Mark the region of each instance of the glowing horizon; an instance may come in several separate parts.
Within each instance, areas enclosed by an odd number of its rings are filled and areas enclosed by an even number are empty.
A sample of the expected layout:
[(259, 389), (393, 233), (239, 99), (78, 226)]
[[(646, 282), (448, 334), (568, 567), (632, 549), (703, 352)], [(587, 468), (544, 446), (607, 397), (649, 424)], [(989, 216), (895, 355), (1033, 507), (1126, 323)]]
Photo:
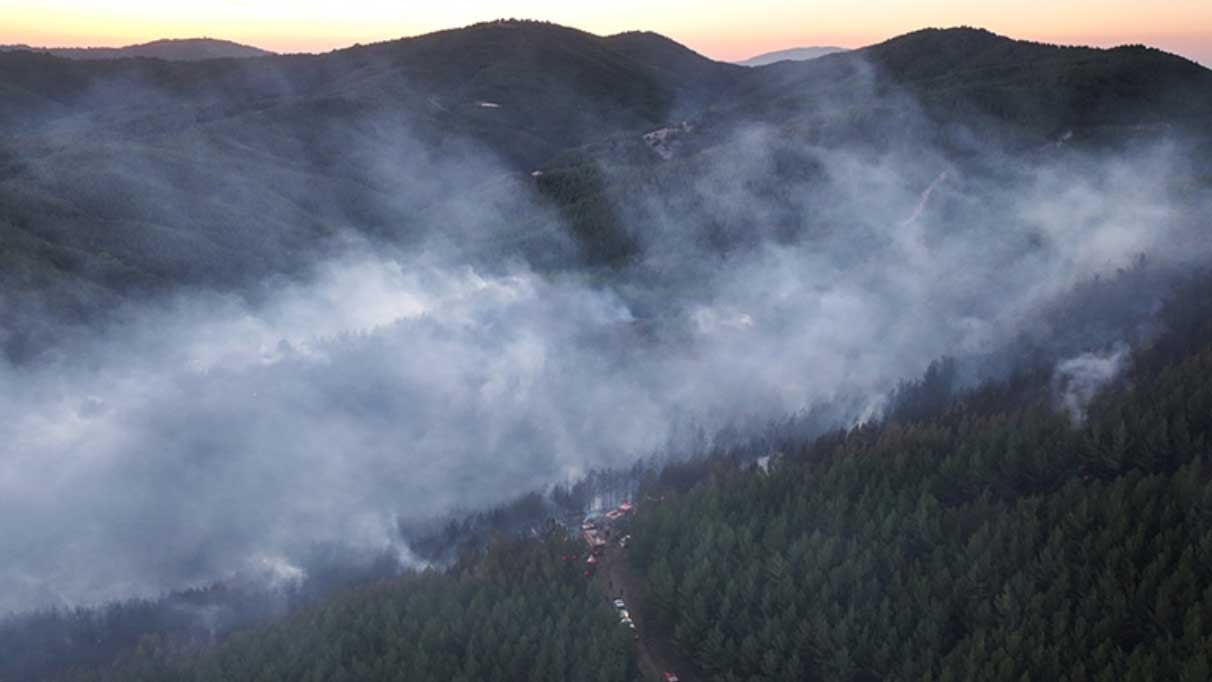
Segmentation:
[(1104, 47), (1141, 42), (1212, 66), (1212, 4), (1203, 0), (1171, 0), (1148, 5), (1128, 0), (1106, 0), (1096, 13), (1077, 0), (1051, 2), (991, 0), (968, 7), (941, 0), (871, 0), (860, 8), (842, 0), (793, 3), (757, 0), (744, 4), (716, 3), (706, 12), (703, 3), (672, 0), (657, 6), (635, 0), (621, 0), (606, 6), (578, 6), (551, 0), (473, 1), (455, 0), (436, 6), (407, 6), (387, 0), (351, 0), (340, 4), (311, 0), (182, 0), (172, 5), (151, 0), (112, 0), (104, 3), (87, 0), (0, 0), (0, 43), (20, 43), (46, 47), (116, 47), (166, 38), (216, 37), (279, 52), (314, 52), (422, 34), (498, 18), (538, 18), (604, 35), (627, 30), (655, 30), (717, 60), (733, 61), (780, 49), (818, 45), (857, 48), (928, 26), (978, 26), (1017, 39)]

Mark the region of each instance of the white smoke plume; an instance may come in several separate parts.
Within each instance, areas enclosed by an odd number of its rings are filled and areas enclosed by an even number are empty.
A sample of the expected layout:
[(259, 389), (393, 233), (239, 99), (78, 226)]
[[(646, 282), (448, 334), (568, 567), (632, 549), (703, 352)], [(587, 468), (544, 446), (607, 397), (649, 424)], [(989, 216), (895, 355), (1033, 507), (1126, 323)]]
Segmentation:
[[(942, 354), (991, 363), (1019, 339), (1057, 338), (1044, 313), (1079, 283), (1130, 267), (1144, 254), (1160, 269), (1206, 259), (1206, 197), (1176, 196), (1169, 184), (1182, 155), (1167, 143), (1132, 158), (1075, 152), (1061, 160), (989, 156), (994, 172), (966, 173), (930, 148), (861, 150), (796, 142), (795, 154), (816, 170), (799, 179), (778, 174), (789, 142), (763, 126), (748, 127), (726, 142), (727, 155), (704, 154), (665, 195), (640, 191), (615, 209), (643, 250), (635, 262), (610, 273), (580, 267), (537, 268), (508, 252), (502, 227), (516, 214), (532, 220), (553, 251), (571, 250), (567, 229), (528, 185), (513, 178), (488, 186), (481, 178), (505, 175), (491, 158), (420, 154), (389, 125), (381, 145), (351, 151), (379, 180), (358, 210), (411, 222), (405, 245), (381, 235), (345, 241), (293, 279), (267, 276), (249, 296), (190, 287), (165, 300), (126, 307), (111, 325), (94, 327), (27, 363), (0, 363), (0, 611), (151, 594), (240, 572), (263, 572), (269, 584), (296, 581), (307, 553), (318, 544), (413, 559), (397, 535), (397, 519), (482, 507), (602, 467), (625, 466), (672, 443), (687, 422), (714, 426), (780, 417), (834, 399), (876, 407), (901, 379), (915, 377)], [(1092, 393), (1119, 369), (1123, 352), (1079, 356), (1057, 368), (1066, 407), (1077, 417)], [(151, 210), (172, 211), (173, 202), (150, 191), (138, 158), (116, 159)], [(224, 183), (254, 211), (272, 208), (233, 167)], [(283, 192), (324, 205), (327, 194), (283, 173)], [(349, 208), (334, 201), (321, 213), (352, 224)], [(1105, 348), (1109, 340), (1078, 338), (1064, 347)], [(872, 418), (873, 408), (859, 410), (848, 419)]]
[(1064, 360), (1057, 365), (1055, 374), (1054, 383), (1061, 407), (1069, 413), (1075, 424), (1080, 425), (1085, 422), (1089, 403), (1100, 390), (1112, 381), (1123, 371), (1129, 350), (1122, 344), (1110, 350), (1102, 353), (1094, 352), (1086, 353)]

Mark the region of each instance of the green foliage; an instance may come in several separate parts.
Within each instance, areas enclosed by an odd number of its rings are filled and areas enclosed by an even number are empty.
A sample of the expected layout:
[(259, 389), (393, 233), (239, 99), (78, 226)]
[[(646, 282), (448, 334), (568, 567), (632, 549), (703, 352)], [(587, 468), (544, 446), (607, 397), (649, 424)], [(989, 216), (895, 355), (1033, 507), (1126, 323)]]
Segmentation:
[[(951, 363), (937, 363), (920, 381), (902, 386), (893, 420), (802, 442), (766, 468), (738, 467), (733, 452), (702, 458), (646, 478), (626, 555), (642, 586), (641, 637), (672, 645), (710, 680), (1206, 680), (1212, 646), (1212, 473), (1212, 349), (1207, 333), (1209, 276), (1192, 279), (1160, 316), (1170, 331), (1134, 354), (1128, 374), (1093, 401), (1078, 426), (1047, 391), (1050, 374), (1035, 370), (946, 399)], [(279, 622), (239, 632), (217, 647), (199, 653), (162, 636), (151, 636), (113, 665), (75, 671), (64, 682), (256, 680), (629, 680), (637, 677), (630, 639), (577, 559), (581, 545), (551, 525), (546, 540), (501, 541), (445, 572), (427, 571), (372, 585), (293, 613)], [(506, 525), (538, 503), (530, 498), (480, 522)]]
[[(996, 156), (995, 141), (1009, 137), (1012, 149), (1032, 151), (1070, 131), (1073, 146), (1111, 146), (1139, 137), (1153, 142), (1169, 130), (1194, 159), (1210, 157), (1206, 123), (1212, 115), (1212, 72), (1175, 56), (1136, 47), (1108, 51), (1024, 43), (973, 30), (923, 31), (844, 55), (750, 69), (714, 62), (654, 33), (628, 33), (606, 38), (540, 22), (501, 21), (324, 54), (177, 62), (154, 59), (68, 60), (22, 50), (0, 54), (0, 285), (17, 299), (40, 299), (39, 309), (76, 319), (185, 284), (236, 290), (269, 274), (298, 273), (316, 255), (330, 252), (333, 234), (352, 230), (408, 247), (429, 230), (465, 230), (449, 238), (469, 252), (523, 257), (541, 270), (627, 264), (643, 259), (641, 236), (657, 230), (664, 216), (678, 216), (702, 245), (723, 252), (765, 237), (781, 240), (840, 227), (828, 196), (803, 196), (823, 175), (804, 149), (830, 143), (860, 151), (914, 143), (950, 145), (976, 138)], [(757, 178), (730, 172), (763, 207), (760, 221), (746, 201), (729, 210), (703, 210), (687, 183), (744, 159), (752, 140), (736, 132), (760, 123), (784, 149)], [(527, 182), (536, 167), (544, 170), (537, 187), (565, 219), (555, 226), (541, 215), (500, 215), (484, 197), (505, 182), (504, 195), (525, 196), (528, 188), (501, 178), (512, 171)], [(661, 161), (642, 139), (643, 132), (691, 121), (694, 129), (671, 162)], [(8, 310), (0, 346), (45, 346), (50, 340), (23, 329), (30, 312)], [(490, 205), (466, 225), (450, 226), (450, 214), (471, 195)], [(440, 187), (426, 187), (432, 168), (464, 163), (459, 173), (437, 173)], [(975, 174), (983, 167), (968, 150), (951, 160)], [(919, 105), (929, 124), (913, 123)], [(1192, 177), (1207, 176), (1206, 162)]]
[(60, 678), (74, 682), (154, 682), (165, 681), (356, 680), (360, 682), (406, 680), (410, 682), (501, 681), (632, 680), (636, 675), (630, 636), (619, 626), (612, 610), (582, 571), (583, 563), (563, 558), (580, 550), (578, 543), (553, 536), (545, 541), (527, 540), (497, 544), (481, 557), (467, 560), (449, 572), (429, 571), (413, 574), (345, 593), (316, 608), (302, 610), (277, 623), (233, 635), (221, 645), (202, 654), (183, 655), (156, 636), (147, 637), (136, 651), (109, 667), (78, 671)]
[[(792, 454), (771, 475), (753, 469), (714, 476), (683, 495), (673, 495), (642, 511), (633, 529), (631, 559), (644, 578), (656, 622), (711, 679), (1059, 680), (1206, 679), (1212, 629), (1212, 461), (1207, 460), (1212, 411), (1212, 346), (1154, 372), (1155, 356), (1171, 353), (1175, 343), (1161, 343), (1136, 357), (1138, 369), (1122, 389), (1096, 399), (1084, 426), (1077, 428), (1047, 400), (998, 411), (970, 408), (962, 401), (926, 417), (859, 429)], [(980, 405), (993, 403), (986, 391)]]

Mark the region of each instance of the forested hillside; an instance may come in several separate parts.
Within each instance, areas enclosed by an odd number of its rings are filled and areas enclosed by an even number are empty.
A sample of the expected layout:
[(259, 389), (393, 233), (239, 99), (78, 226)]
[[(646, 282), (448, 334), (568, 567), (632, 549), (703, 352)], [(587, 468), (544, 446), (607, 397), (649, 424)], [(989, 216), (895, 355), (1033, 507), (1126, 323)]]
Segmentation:
[(784, 453), (769, 471), (726, 472), (648, 509), (633, 530), (632, 563), (645, 580), (653, 627), (667, 634), (713, 680), (1205, 680), (1212, 672), (1212, 570), (1212, 464), (1208, 462), (1212, 417), (1212, 355), (1208, 279), (1202, 279), (1171, 312), (1175, 333), (1158, 346), (1137, 352), (1130, 372), (1079, 416), (1057, 408), (1055, 395), (1009, 382), (966, 394), (941, 413), (856, 429)]
[[(316, 55), (180, 62), (146, 59), (78, 61), (25, 51), (0, 53), (0, 285), (12, 295), (1, 298), (0, 347), (21, 358), (59, 336), (41, 328), (48, 318), (78, 322), (102, 319), (134, 298), (163, 297), (191, 286), (245, 294), (267, 275), (305, 276), (310, 261), (341, 248), (348, 238), (370, 238), (409, 251), (425, 240), (451, 240), (468, 253), (524, 259), (548, 270), (611, 260), (587, 229), (585, 259), (539, 203), (529, 199), (528, 172), (560, 154), (602, 137), (640, 133), (698, 109), (732, 83), (740, 67), (719, 64), (654, 34), (628, 34), (607, 38), (540, 22), (491, 22), (476, 26)], [(500, 212), (461, 213), (469, 196), (502, 206)]]
[[(1010, 378), (946, 397), (935, 370), (901, 388), (899, 404), (886, 420), (811, 440), (789, 441), (757, 467), (755, 444), (710, 452), (644, 477), (641, 508), (624, 555), (643, 586), (643, 609), (635, 612), (643, 637), (672, 642), (711, 680), (1204, 680), (1209, 675), (1212, 607), (1212, 475), (1207, 459), (1212, 423), (1212, 277), (1189, 280), (1161, 313), (1167, 332), (1134, 351), (1128, 372), (1074, 413), (1051, 372), (1026, 369)], [(552, 525), (547, 540), (495, 540), (485, 554), (473, 551), (448, 571), (409, 575), (349, 592), (276, 623), (237, 634), (213, 650), (197, 653), (152, 635), (117, 664), (56, 677), (66, 680), (402, 679), (520, 680), (543, 679), (634, 680), (629, 636), (605, 606), (608, 587), (582, 572), (583, 546)]]
[(131, 58), (163, 59), (170, 61), (200, 61), (210, 59), (235, 59), (267, 56), (273, 53), (261, 49), (224, 40), (205, 38), (167, 39), (115, 48), (97, 47), (73, 48), (33, 47), (26, 45), (0, 45), (0, 51), (15, 51), (20, 50), (42, 52), (69, 59), (86, 60), (97, 60)]
[[(757, 70), (743, 96), (723, 113), (725, 118), (744, 120), (758, 114), (794, 122), (800, 126), (834, 123), (839, 109), (850, 111), (850, 125), (863, 125), (863, 118), (879, 115), (894, 116), (905, 101), (872, 96), (876, 94), (911, 93), (938, 125), (930, 134), (949, 139), (958, 132), (946, 124), (959, 121), (998, 137), (984, 141), (1029, 146), (1068, 130), (1089, 135), (1102, 128), (1115, 127), (1123, 134), (1135, 128), (1194, 121), (1207, 115), (1212, 99), (1205, 94), (1209, 78), (1208, 70), (1186, 59), (1136, 45), (1108, 50), (1050, 45), (1010, 39), (981, 29), (963, 28), (946, 30), (928, 29), (904, 35), (862, 50), (827, 56), (800, 64), (783, 62)], [(1200, 93), (1187, 98), (1181, 92)]]
[[(1212, 72), (1179, 58), (1143, 48), (1096, 50), (1038, 45), (970, 29), (923, 31), (842, 55), (752, 68), (714, 62), (654, 33), (634, 32), (602, 37), (546, 23), (501, 21), (323, 54), (186, 62), (145, 59), (78, 61), (24, 51), (0, 54), (0, 203), (0, 282), (20, 300), (0, 300), (14, 324), (0, 323), (0, 346), (19, 359), (52, 343), (44, 318), (81, 322), (103, 318), (134, 298), (171, 295), (185, 285), (245, 294), (267, 275), (304, 276), (310, 260), (359, 237), (410, 251), (434, 239), (454, 242), (470, 258), (517, 258), (545, 272), (632, 267), (623, 277), (653, 275), (652, 260), (666, 249), (659, 226), (671, 216), (697, 230), (694, 240), (716, 254), (765, 233), (787, 240), (833, 228), (840, 218), (824, 208), (838, 195), (820, 182), (832, 165), (809, 148), (876, 155), (899, 151), (922, 163), (910, 172), (924, 185), (945, 168), (998, 184), (1007, 163), (1034, 165), (1040, 149), (1063, 141), (1077, 148), (1128, 146), (1135, 142), (1211, 149), (1202, 123), (1212, 114)], [(739, 160), (747, 181), (718, 193), (727, 207), (705, 205), (685, 189), (722, 181), (716, 170)], [(752, 193), (770, 215), (756, 231), (738, 201)], [(497, 209), (467, 215), (464, 204), (472, 195)], [(1205, 161), (1186, 181), (1204, 188), (1211, 170)], [(778, 141), (775, 158), (763, 150)]]
[(636, 679), (629, 631), (619, 628), (612, 609), (582, 572), (583, 545), (555, 533), (545, 540), (501, 541), (485, 552), (447, 571), (412, 574), (360, 588), (263, 628), (237, 634), (213, 650), (200, 655), (176, 652), (171, 643), (150, 636), (137, 650), (113, 666), (63, 675), (64, 682), (112, 682), (271, 680), (362, 682), (405, 680), (421, 682), (490, 682), (511, 680), (620, 682)]
[[(642, 681), (674, 667), (683, 681), (1208, 680), (1212, 653), (1212, 70), (1144, 46), (1105, 50), (1026, 43), (972, 28), (922, 30), (856, 51), (753, 68), (715, 62), (650, 31), (601, 36), (544, 22), (506, 20), (320, 54), (191, 61), (140, 58), (76, 61), (20, 50), (0, 59), (0, 682), (242, 682), (287, 680)], [(623, 520), (600, 557), (587, 564), (582, 522), (609, 509)], [(625, 588), (630, 620), (610, 606)]]

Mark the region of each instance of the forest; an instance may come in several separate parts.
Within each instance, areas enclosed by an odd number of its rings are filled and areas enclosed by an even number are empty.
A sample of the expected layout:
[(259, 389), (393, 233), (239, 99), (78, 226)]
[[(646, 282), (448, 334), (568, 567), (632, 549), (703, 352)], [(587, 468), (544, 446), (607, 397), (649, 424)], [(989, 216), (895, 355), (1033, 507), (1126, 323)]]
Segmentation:
[[(636, 614), (643, 636), (669, 640), (708, 680), (1207, 680), (1212, 659), (1212, 463), (1207, 458), (1212, 414), (1212, 278), (1203, 274), (1176, 290), (1160, 315), (1167, 331), (1134, 349), (1126, 371), (1076, 413), (1060, 403), (1053, 375), (1030, 368), (974, 388), (941, 389), (946, 362), (902, 388), (886, 419), (810, 439), (784, 440), (777, 454), (754, 442), (703, 452), (681, 463), (633, 471), (640, 505), (624, 558), (643, 586), (644, 609)], [(50, 674), (53, 680), (637, 680), (630, 633), (616, 624), (601, 578), (583, 569), (584, 545), (534, 499), (443, 529), (442, 544), (464, 538), (462, 556), (446, 568), (375, 578), (298, 606), (277, 621), (243, 627), (207, 646), (151, 630), (114, 661)], [(628, 485), (617, 476), (600, 479), (606, 488)]]
[(346, 592), (314, 608), (302, 610), (272, 625), (234, 634), (222, 644), (202, 654), (181, 653), (171, 642), (149, 634), (130, 654), (107, 666), (67, 674), (57, 679), (79, 681), (104, 680), (142, 682), (157, 680), (284, 680), (349, 682), (408, 679), (422, 682), (522, 680), (634, 680), (630, 633), (618, 628), (612, 609), (583, 573), (582, 562), (575, 559), (584, 546), (555, 532), (542, 540), (501, 540), (481, 554), (445, 571), (426, 572), (378, 582)]
[(772, 471), (724, 469), (682, 495), (671, 496), (639, 517), (630, 561), (644, 578), (654, 622), (712, 679), (725, 680), (1208, 680), (1212, 639), (1212, 469), (1208, 449), (1212, 417), (1212, 279), (1195, 281), (1167, 313), (1171, 332), (1156, 344), (1136, 351), (1128, 373), (1077, 416), (1058, 408), (1047, 386), (1012, 379), (962, 394), (942, 410), (838, 433), (784, 453)]
[[(977, 28), (925, 29), (858, 50), (750, 69), (711, 60), (653, 32), (596, 35), (545, 22), (505, 20), (320, 54), (191, 61), (150, 58), (73, 61), (24, 49), (0, 53), (0, 496), (0, 682), (511, 681), (708, 682), (1212, 680), (1212, 159), (1212, 70), (1155, 49), (1062, 47), (1009, 39)], [(592, 562), (583, 528), (631, 501)]]

